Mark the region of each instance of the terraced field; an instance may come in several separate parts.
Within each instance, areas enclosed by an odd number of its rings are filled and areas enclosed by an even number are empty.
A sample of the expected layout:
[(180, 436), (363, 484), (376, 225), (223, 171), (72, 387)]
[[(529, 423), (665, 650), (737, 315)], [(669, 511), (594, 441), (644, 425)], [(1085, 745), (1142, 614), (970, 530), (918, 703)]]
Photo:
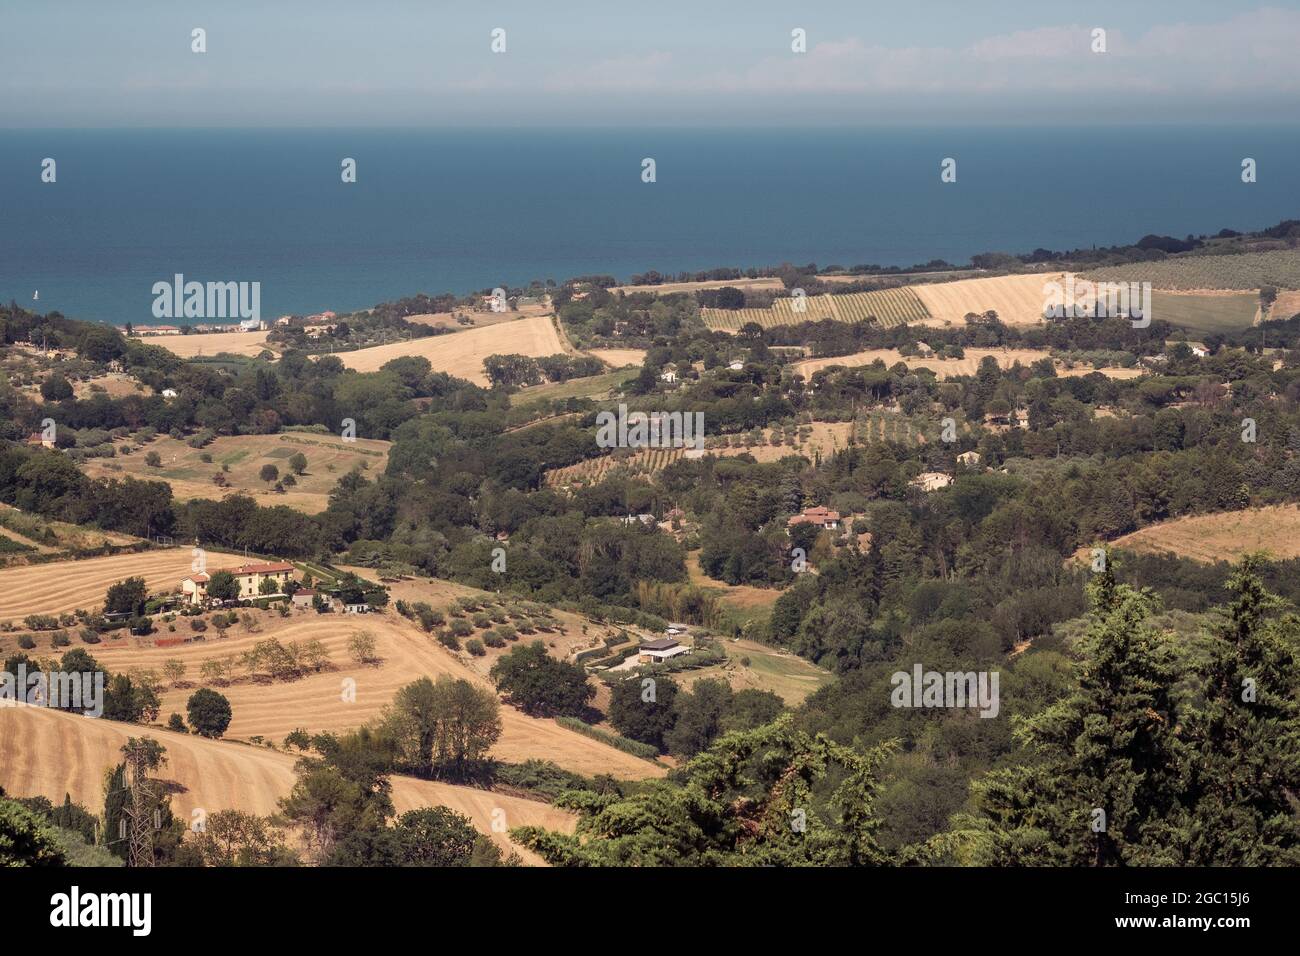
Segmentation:
[(880, 291), (834, 295), (809, 296), (805, 301), (805, 311), (795, 311), (793, 298), (777, 298), (770, 309), (747, 309), (733, 310), (701, 308), (701, 318), (708, 327), (715, 330), (735, 332), (748, 322), (755, 322), (764, 328), (827, 319), (848, 322), (875, 321), (883, 327), (923, 321), (930, 316), (925, 306), (912, 287), (900, 287)]
[(1257, 290), (1266, 284), (1281, 289), (1300, 289), (1300, 249), (1287, 249), (1260, 253), (1218, 256), (1193, 256), (1167, 259), (1159, 262), (1140, 263), (1093, 270), (1082, 274), (1083, 278), (1098, 281), (1150, 282), (1155, 290)]

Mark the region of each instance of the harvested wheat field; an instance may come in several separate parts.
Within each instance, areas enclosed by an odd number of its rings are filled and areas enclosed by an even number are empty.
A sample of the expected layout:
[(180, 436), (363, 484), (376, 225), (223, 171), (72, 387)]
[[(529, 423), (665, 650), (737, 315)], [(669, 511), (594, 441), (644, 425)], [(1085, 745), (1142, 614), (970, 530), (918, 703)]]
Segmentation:
[[(241, 624), (230, 629), (222, 640), (211, 627), (194, 643), (157, 647), (155, 641), (191, 636), (187, 621), (178, 620), (176, 635), (165, 633), (119, 642), (127, 644), (101, 656), (112, 671), (161, 670), (163, 662), (173, 658), (187, 667), (181, 686), (166, 686), (162, 692), (162, 713), (184, 712), (186, 701), (197, 685), (215, 686), (230, 700), (234, 715), (226, 736), (243, 739), (259, 736), (279, 742), (294, 729), (303, 728), (311, 733), (348, 730), (378, 718), (399, 688), (422, 676), (464, 678), (485, 687), (492, 686), (429, 636), (394, 613), (359, 616), (296, 611), (287, 620), (274, 612), (246, 611), (256, 623), (256, 631)], [(552, 720), (532, 718), (505, 704), (501, 709), (503, 734), (491, 754), (509, 762), (547, 758), (568, 769), (589, 775), (605, 772), (632, 780), (661, 774), (653, 764), (561, 727)], [(329, 670), (292, 680), (240, 677), (220, 684), (203, 680), (199, 669), (204, 661), (239, 657), (260, 641), (273, 638), (286, 645), (319, 640), (329, 656)], [(375, 637), (377, 663), (360, 665), (349, 655), (348, 640), (359, 631)], [(355, 701), (343, 701), (344, 681), (354, 681)], [(88, 649), (97, 655), (104, 644)]]
[(1300, 557), (1300, 507), (1293, 505), (1277, 505), (1231, 512), (1189, 516), (1155, 524), (1114, 540), (1110, 547), (1145, 553), (1172, 552), (1179, 556), (1207, 563), (1236, 560), (1247, 552), (1264, 551), (1279, 559)]
[(1287, 291), (1279, 293), (1269, 312), (1268, 320), (1285, 320), (1300, 315), (1300, 291)]
[[(522, 309), (500, 312), (471, 310), (463, 309), (452, 312), (425, 313), (403, 316), (404, 320), (408, 322), (455, 330), (493, 325), (534, 316), (551, 314), (552, 310), (548, 304), (525, 305)], [(459, 319), (463, 317), (467, 321), (463, 324)]]
[(447, 334), (371, 347), (350, 352), (336, 353), (346, 367), (365, 372), (376, 371), (389, 361), (407, 355), (423, 356), (429, 360), (434, 371), (441, 371), (483, 386), (490, 384), (482, 366), (485, 359), (493, 354), (518, 354), (534, 357), (560, 354), (565, 351), (550, 317), (538, 315), (528, 318)]
[(230, 332), (226, 333), (202, 333), (186, 335), (168, 335), (142, 336), (137, 340), (145, 344), (161, 346), (181, 358), (209, 357), (224, 353), (250, 357), (255, 357), (268, 348), (266, 341), (268, 332)]
[[(176, 816), (187, 821), (196, 807), (211, 812), (233, 808), (260, 815), (272, 814), (293, 785), (295, 756), (266, 749), (174, 733), (162, 729), (84, 717), (35, 707), (0, 705), (0, 786), (15, 796), (45, 795), (57, 804), (65, 793), (91, 809), (102, 807), (104, 773), (122, 760), (120, 748), (130, 737), (151, 736), (165, 746), (167, 760), (157, 777), (175, 785), (171, 806)], [(399, 776), (392, 777), (392, 798), (398, 813), (427, 806), (445, 806), (468, 817), (475, 827), (507, 851), (518, 850), (527, 863), (540, 863), (538, 857), (514, 845), (505, 834), (493, 831), (493, 813), (503, 810), (506, 827), (534, 824), (572, 832), (574, 817), (544, 803), (477, 789)]]
[[(23, 566), (0, 569), (0, 621), (17, 620), (31, 614), (61, 614), (81, 609), (90, 610), (102, 607), (108, 586), (132, 576), (143, 576), (151, 592), (178, 590), (181, 580), (192, 572), (192, 549), (187, 548), (162, 548), (139, 553)], [(209, 551), (209, 567), (215, 568), (243, 563), (242, 557)]]
[(1064, 272), (957, 280), (952, 282), (920, 285), (911, 287), (932, 317), (925, 324), (946, 323), (963, 324), (966, 313), (982, 313), (989, 310), (995, 310), (1004, 325), (1037, 325), (1043, 323), (1043, 313), (1047, 300), (1045, 289), (1046, 283), (1063, 281)]
[[(216, 499), (234, 491), (255, 496), (263, 506), (285, 505), (311, 515), (326, 510), (329, 494), (340, 479), (357, 467), (373, 476), (385, 471), (390, 442), (371, 439), (346, 441), (338, 435), (297, 432), (262, 435), (220, 436), (202, 448), (191, 447), (186, 441), (160, 436), (129, 455), (120, 454), (122, 447), (134, 444), (130, 440), (114, 443), (120, 453), (114, 458), (87, 458), (82, 469), (92, 478), (130, 477), (167, 481), (178, 501), (199, 498)], [(275, 483), (262, 481), (259, 470), (267, 464), (275, 465), (281, 478), (292, 473), (288, 461), (296, 452), (305, 455), (309, 465), (282, 494), (273, 490)], [(162, 458), (160, 468), (147, 466), (145, 456), (153, 450)], [(220, 473), (225, 484), (217, 485), (213, 479)]]
[(638, 349), (590, 349), (586, 352), (616, 369), (628, 366), (641, 366), (644, 362), (647, 351)]

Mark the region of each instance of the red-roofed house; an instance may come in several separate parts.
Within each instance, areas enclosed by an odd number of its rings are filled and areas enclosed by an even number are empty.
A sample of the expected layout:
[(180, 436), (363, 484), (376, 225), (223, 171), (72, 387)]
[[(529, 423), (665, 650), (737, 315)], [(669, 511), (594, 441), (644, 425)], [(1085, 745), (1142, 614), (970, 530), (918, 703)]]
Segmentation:
[(813, 524), (824, 529), (834, 529), (839, 527), (841, 516), (839, 512), (830, 510), (822, 506), (818, 506), (810, 508), (806, 508), (801, 514), (793, 516), (787, 520), (787, 527), (790, 528), (800, 524)]

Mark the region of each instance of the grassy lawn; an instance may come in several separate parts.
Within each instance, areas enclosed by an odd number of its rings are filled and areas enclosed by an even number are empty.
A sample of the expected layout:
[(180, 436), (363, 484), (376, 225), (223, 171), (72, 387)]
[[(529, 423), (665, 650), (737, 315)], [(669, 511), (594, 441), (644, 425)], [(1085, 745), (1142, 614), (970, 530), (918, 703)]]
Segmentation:
[(801, 658), (746, 639), (735, 640), (725, 639), (720, 642), (728, 657), (727, 664), (679, 673), (674, 677), (687, 687), (702, 679), (721, 679), (727, 681), (734, 690), (751, 689), (770, 691), (778, 695), (789, 706), (797, 706), (818, 689), (836, 679), (832, 674)]
[(633, 368), (619, 370), (594, 376), (572, 379), (565, 382), (543, 384), (522, 389), (511, 397), (512, 408), (546, 400), (561, 400), (571, 398), (595, 398), (607, 396), (611, 391), (637, 375), (640, 370)]
[(1200, 334), (1222, 333), (1248, 328), (1253, 324), (1259, 304), (1259, 296), (1253, 293), (1214, 295), (1184, 295), (1157, 291), (1153, 293), (1152, 309), (1153, 317)]

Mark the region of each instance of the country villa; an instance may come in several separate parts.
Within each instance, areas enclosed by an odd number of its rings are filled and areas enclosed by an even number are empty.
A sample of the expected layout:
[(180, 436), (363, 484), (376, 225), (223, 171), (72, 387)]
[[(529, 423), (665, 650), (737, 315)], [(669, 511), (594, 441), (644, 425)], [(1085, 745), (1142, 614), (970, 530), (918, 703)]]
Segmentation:
[[(222, 569), (232, 574), (239, 586), (239, 600), (250, 599), (259, 596), (262, 583), (267, 580), (275, 581), (277, 592), (282, 593), (284, 588), (293, 577), (294, 568), (293, 564), (282, 562), (247, 564), (236, 568)], [(207, 588), (212, 576), (204, 571), (185, 578), (180, 584), (188, 603), (201, 606), (207, 599)]]

